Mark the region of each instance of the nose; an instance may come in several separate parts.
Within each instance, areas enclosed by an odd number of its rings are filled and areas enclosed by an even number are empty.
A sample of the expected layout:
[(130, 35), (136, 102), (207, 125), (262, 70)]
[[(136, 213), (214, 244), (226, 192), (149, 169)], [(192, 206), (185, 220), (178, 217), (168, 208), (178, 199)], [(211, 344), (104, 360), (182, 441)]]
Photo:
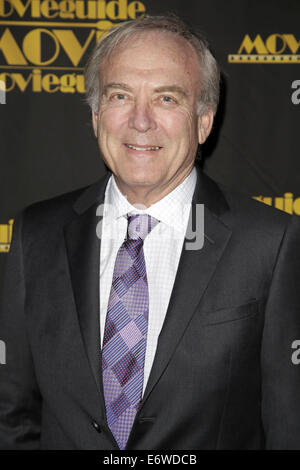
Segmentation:
[(141, 101), (136, 101), (131, 111), (128, 124), (130, 128), (135, 130), (141, 133), (144, 133), (148, 131), (156, 128), (156, 125), (152, 110), (148, 103)]

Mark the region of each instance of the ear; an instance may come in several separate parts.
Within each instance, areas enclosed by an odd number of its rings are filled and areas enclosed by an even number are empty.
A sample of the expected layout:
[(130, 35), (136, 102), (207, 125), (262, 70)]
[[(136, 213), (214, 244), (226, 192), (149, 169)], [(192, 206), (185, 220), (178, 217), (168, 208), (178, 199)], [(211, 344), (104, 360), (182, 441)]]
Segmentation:
[(213, 111), (211, 110), (210, 110), (198, 117), (198, 140), (199, 144), (203, 144), (209, 135), (211, 131), (213, 123), (214, 117)]
[(95, 113), (93, 110), (92, 113), (92, 120), (94, 132), (96, 138), (97, 138), (98, 130), (98, 113)]

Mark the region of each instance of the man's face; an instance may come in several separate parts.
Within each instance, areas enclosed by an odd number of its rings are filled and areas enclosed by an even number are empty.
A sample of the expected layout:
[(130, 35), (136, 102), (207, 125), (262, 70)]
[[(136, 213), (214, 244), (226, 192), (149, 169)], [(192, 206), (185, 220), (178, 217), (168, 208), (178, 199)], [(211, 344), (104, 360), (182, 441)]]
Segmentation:
[(212, 123), (212, 112), (199, 118), (196, 112), (200, 86), (199, 79), (199, 63), (195, 52), (186, 41), (171, 34), (154, 31), (131, 37), (127, 42), (120, 45), (102, 66), (100, 89), (100, 104), (98, 114), (93, 113), (93, 125), (104, 160), (113, 173), (120, 188), (125, 195), (132, 190), (137, 195), (141, 190), (152, 195), (152, 204), (179, 184), (189, 173), (193, 166), (198, 143), (203, 143), (209, 133)]

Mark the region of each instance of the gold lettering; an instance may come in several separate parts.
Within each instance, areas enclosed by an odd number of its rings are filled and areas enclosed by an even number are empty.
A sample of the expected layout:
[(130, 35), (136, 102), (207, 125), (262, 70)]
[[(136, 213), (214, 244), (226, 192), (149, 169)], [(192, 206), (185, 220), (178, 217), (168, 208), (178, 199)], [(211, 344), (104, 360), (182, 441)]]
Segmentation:
[(96, 3), (95, 1), (91, 1), (77, 0), (76, 5), (76, 17), (80, 19), (95, 19), (96, 17)]
[(84, 76), (82, 75), (77, 75), (77, 84), (76, 88), (78, 93), (85, 93), (86, 91), (85, 87)]
[(296, 54), (298, 51), (300, 44), (300, 40), (299, 42), (295, 39), (294, 35), (290, 34), (283, 34), (282, 37), (286, 40), (284, 41), (288, 44), (289, 48), (293, 54)]
[(106, 13), (109, 18), (113, 20), (122, 20), (127, 19), (127, 0), (114, 0), (108, 2), (107, 5), (106, 9)]
[(22, 73), (7, 73), (9, 72), (0, 73), (0, 79), (6, 84), (6, 91), (12, 91), (17, 86), (23, 93), (30, 86), (32, 87), (32, 91), (38, 93), (42, 91), (49, 93), (59, 92), (66, 93), (73, 93), (77, 92), (83, 94), (85, 93), (84, 75), (74, 73), (70, 74), (66, 74), (59, 76), (53, 73), (50, 73), (42, 76), (42, 70), (37, 68), (25, 77)]
[[(6, 92), (8, 92), (14, 89), (14, 83), (11, 78), (10, 74), (6, 72), (0, 74), (0, 80), (5, 83), (5, 88)], [(9, 78), (11, 80), (11, 84), (9, 87), (8, 82)]]
[(281, 197), (275, 197), (274, 202), (274, 207), (281, 210), (285, 210), (284, 207), (284, 199)]
[(41, 92), (42, 90), (41, 69), (34, 69), (33, 72), (33, 86), (32, 88), (34, 92)]
[(25, 59), (18, 45), (13, 36), (8, 28), (6, 28), (0, 40), (0, 50), (3, 54), (6, 60), (6, 63), (10, 65), (26, 65), (29, 63)]
[[(294, 214), (300, 215), (300, 197), (293, 200), (293, 193), (286, 193), (285, 192), (284, 197), (275, 197), (274, 200), (274, 207), (278, 209), (286, 212), (290, 214), (296, 213)], [(272, 197), (258, 196), (253, 196), (253, 198), (268, 205), (273, 206), (272, 201), (273, 201)]]
[(257, 54), (268, 54), (268, 51), (264, 44), (260, 35), (258, 34), (254, 40), (253, 42), (250, 37), (247, 33), (238, 51), (238, 55), (239, 53), (240, 55), (245, 48), (246, 53), (249, 54), (251, 53), (253, 49), (255, 49)]
[(284, 210), (290, 214), (294, 213), (293, 212), (293, 194), (291, 193), (286, 193), (284, 194), (285, 202), (285, 206)]
[(0, 224), (0, 244), (7, 244), (11, 243), (12, 235), (12, 231), (13, 219), (10, 219), (8, 223), (9, 224)]
[[(46, 0), (42, 2), (41, 7), (41, 13), (47, 18), (54, 18), (58, 16), (59, 12), (59, 7), (57, 1), (51, 0)], [(53, 11), (55, 12), (51, 14), (51, 11)]]
[(14, 83), (17, 84), (20, 90), (20, 91), (24, 92), (32, 78), (32, 74), (30, 74), (27, 78), (27, 80), (25, 80), (21, 73), (13, 73), (11, 74), (13, 81), (14, 79)]
[(299, 197), (295, 199), (294, 202), (293, 206), (294, 212), (296, 215), (300, 215), (300, 197)]
[(131, 2), (128, 7), (128, 14), (129, 18), (134, 19), (136, 19), (144, 16), (146, 9), (143, 3), (139, 1), (133, 1), (135, 2)]
[[(46, 65), (54, 62), (58, 55), (59, 51), (59, 45), (58, 41), (56, 37), (53, 33), (46, 29), (38, 28), (30, 31), (25, 37), (23, 41), (23, 51), (29, 61), (30, 60), (33, 64), (40, 65)], [(46, 34), (48, 36), (53, 39), (55, 46), (55, 51), (52, 57), (47, 60), (42, 61), (41, 52), (41, 48), (42, 34)]]
[(74, 18), (75, 4), (73, 0), (65, 0), (60, 2), (60, 17), (66, 19), (71, 18), (69, 19), (73, 19)]
[(268, 204), (266, 205), (272, 206), (272, 198), (270, 197), (262, 197), (262, 199), (261, 199), (263, 203)]
[(97, 17), (100, 19), (105, 19), (106, 17), (106, 12), (105, 10), (106, 4), (105, 0), (99, 0), (97, 6), (98, 4), (98, 10)]
[(5, 244), (8, 243), (8, 232), (7, 228), (8, 228), (6, 224), (0, 224), (0, 242), (1, 244)]
[[(269, 36), (266, 41), (266, 45), (268, 50), (271, 54), (281, 54), (284, 50), (286, 46), (285, 42), (280, 34), (273, 34)], [(277, 49), (278, 38), (282, 42), (282, 46), (281, 49)]]
[(41, 17), (40, 4), (40, 0), (39, 1), (35, 0), (33, 0), (31, 4), (31, 15), (33, 18), (37, 18)]
[(66, 74), (61, 77), (61, 91), (65, 93), (74, 93), (75, 91), (76, 79), (76, 75), (74, 74)]
[(8, 229), (9, 243), (11, 243), (12, 236), (13, 224), (14, 220), (12, 219), (10, 219), (8, 223)]
[(107, 19), (118, 20), (135, 19), (144, 16), (146, 9), (144, 4), (140, 1), (132, 1), (128, 4), (129, 0), (60, 0), (0, 0), (0, 17), (6, 18), (12, 15), (15, 11), (19, 17), (24, 17), (28, 11), (32, 18), (39, 18), (42, 16), (49, 19), (59, 17), (63, 19)]
[(33, 0), (28, 0), (25, 6), (21, 0), (14, 0), (11, 2), (14, 8), (17, 12), (20, 17), (22, 17), (24, 16), (26, 11), (30, 5), (32, 1)]
[[(42, 82), (43, 87), (45, 92), (51, 93), (56, 92), (59, 88), (60, 81), (58, 77), (56, 75), (52, 74), (48, 74), (43, 77)], [(52, 86), (52, 85), (55, 85), (53, 89)]]
[(270, 197), (266, 197), (261, 195), (259, 196), (254, 196), (253, 198), (268, 205), (272, 206), (272, 198)]
[[(0, 0), (0, 16), (3, 17), (7, 17), (11, 15), (13, 10), (13, 8), (11, 2), (7, 0)], [(5, 5), (6, 5), (10, 7), (9, 11), (6, 10)]]
[(84, 54), (92, 39), (95, 34), (95, 30), (90, 31), (89, 36), (82, 47), (72, 30), (61, 30), (55, 29), (53, 31), (58, 39), (63, 48), (74, 66), (77, 66)]

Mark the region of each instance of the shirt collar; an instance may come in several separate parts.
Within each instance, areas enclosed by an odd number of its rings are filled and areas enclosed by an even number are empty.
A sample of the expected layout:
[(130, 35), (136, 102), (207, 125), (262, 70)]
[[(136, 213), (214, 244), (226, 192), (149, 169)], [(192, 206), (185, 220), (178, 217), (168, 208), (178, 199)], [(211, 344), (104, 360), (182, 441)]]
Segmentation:
[(179, 186), (164, 197), (146, 209), (138, 209), (131, 204), (118, 188), (114, 176), (112, 175), (107, 185), (105, 196), (105, 203), (104, 214), (108, 223), (112, 223), (121, 217), (126, 217), (128, 213), (141, 214), (147, 214), (153, 217), (178, 231), (186, 230), (186, 218), (189, 213), (190, 206), (195, 188), (197, 177), (197, 172), (195, 166), (190, 173)]

